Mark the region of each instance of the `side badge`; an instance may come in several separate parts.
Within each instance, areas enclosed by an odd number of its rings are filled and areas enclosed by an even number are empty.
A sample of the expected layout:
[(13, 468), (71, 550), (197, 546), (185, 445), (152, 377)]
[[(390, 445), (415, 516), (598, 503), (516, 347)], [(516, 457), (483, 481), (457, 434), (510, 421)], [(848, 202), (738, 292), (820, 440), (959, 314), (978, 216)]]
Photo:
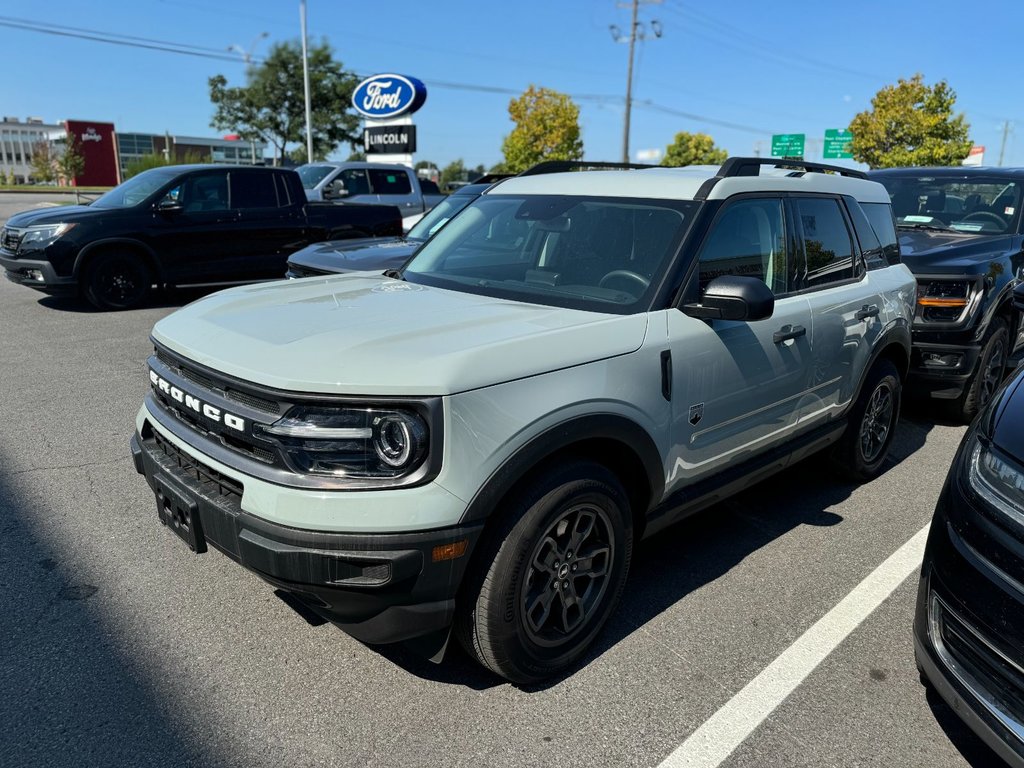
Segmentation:
[(704, 411), (704, 403), (700, 403), (689, 407), (689, 423), (695, 427), (702, 419)]

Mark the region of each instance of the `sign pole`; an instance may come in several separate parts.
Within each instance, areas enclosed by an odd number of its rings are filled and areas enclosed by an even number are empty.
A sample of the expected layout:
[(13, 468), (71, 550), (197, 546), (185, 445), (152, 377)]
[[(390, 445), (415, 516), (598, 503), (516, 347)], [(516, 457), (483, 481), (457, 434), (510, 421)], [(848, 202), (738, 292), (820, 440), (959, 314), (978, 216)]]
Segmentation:
[(300, 15), (303, 62), (305, 109), (307, 156), (307, 162), (314, 162), (313, 151), (311, 115), (310, 82), (308, 59), (306, 10), (306, 0), (300, 0)]

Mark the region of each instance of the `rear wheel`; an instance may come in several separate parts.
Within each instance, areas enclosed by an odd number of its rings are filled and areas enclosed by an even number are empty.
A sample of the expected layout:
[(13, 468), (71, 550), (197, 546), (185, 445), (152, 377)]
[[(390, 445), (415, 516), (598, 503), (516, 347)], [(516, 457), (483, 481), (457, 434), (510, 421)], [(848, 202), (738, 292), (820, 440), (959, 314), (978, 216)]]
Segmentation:
[(961, 397), (954, 404), (955, 411), (953, 415), (964, 422), (970, 422), (980, 409), (984, 408), (990, 401), (1004, 378), (1009, 350), (1009, 333), (1006, 321), (999, 318), (994, 320), (987, 334), (978, 363), (978, 368)]
[(898, 421), (901, 400), (902, 382), (893, 362), (881, 358), (871, 367), (851, 412), (847, 429), (833, 450), (832, 458), (836, 468), (850, 479), (857, 481), (867, 481), (878, 475), (886, 458)]
[(528, 683), (546, 678), (569, 666), (581, 656), (608, 619), (622, 591), (628, 571), (632, 547), (632, 527), (627, 497), (618, 479), (602, 465), (580, 461), (543, 473), (514, 497), (501, 524), (485, 542), (475, 569), (470, 574), (465, 599), (456, 621), (457, 635), (467, 651), (486, 667), (513, 682)]
[(142, 303), (148, 295), (152, 284), (153, 277), (150, 269), (139, 255), (129, 252), (112, 252), (99, 255), (87, 267), (84, 274), (85, 297), (97, 308), (105, 310), (118, 310), (132, 308)]

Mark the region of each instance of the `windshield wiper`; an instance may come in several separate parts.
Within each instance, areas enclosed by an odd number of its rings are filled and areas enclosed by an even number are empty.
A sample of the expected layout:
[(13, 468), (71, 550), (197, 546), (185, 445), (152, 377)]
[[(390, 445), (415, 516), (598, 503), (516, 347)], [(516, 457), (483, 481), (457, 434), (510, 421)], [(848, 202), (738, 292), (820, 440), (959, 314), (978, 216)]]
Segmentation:
[(957, 231), (950, 227), (943, 225), (939, 225), (919, 223), (897, 223), (897, 229), (920, 229), (934, 231)]

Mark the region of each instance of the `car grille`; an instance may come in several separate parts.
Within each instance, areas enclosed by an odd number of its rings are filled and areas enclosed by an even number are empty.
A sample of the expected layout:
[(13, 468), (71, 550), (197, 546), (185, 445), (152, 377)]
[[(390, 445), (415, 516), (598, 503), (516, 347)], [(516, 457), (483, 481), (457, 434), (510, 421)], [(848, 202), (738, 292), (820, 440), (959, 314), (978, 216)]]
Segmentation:
[(159, 432), (151, 428), (147, 421), (142, 436), (144, 441), (150, 441), (166, 459), (160, 463), (166, 468), (177, 468), (176, 475), (187, 481), (188, 485), (202, 494), (205, 498), (220, 498), (230, 506), (239, 508), (244, 489), (242, 484), (195, 459), (164, 438)]
[(4, 227), (0, 232), (0, 247), (15, 254), (20, 246), (24, 231), (7, 227)]
[(221, 384), (216, 382), (208, 376), (195, 370), (186, 363), (172, 356), (164, 350), (158, 348), (156, 352), (157, 358), (176, 373), (186, 379), (209, 391), (214, 392), (226, 398), (243, 404), (260, 411), (277, 416), (281, 415), (282, 409), (279, 403), (240, 390), (228, 384)]
[(933, 591), (929, 598), (930, 635), (936, 651), (945, 665), (984, 707), (994, 717), (1024, 745), (1024, 661), (1015, 654), (1006, 652), (956, 613)]

